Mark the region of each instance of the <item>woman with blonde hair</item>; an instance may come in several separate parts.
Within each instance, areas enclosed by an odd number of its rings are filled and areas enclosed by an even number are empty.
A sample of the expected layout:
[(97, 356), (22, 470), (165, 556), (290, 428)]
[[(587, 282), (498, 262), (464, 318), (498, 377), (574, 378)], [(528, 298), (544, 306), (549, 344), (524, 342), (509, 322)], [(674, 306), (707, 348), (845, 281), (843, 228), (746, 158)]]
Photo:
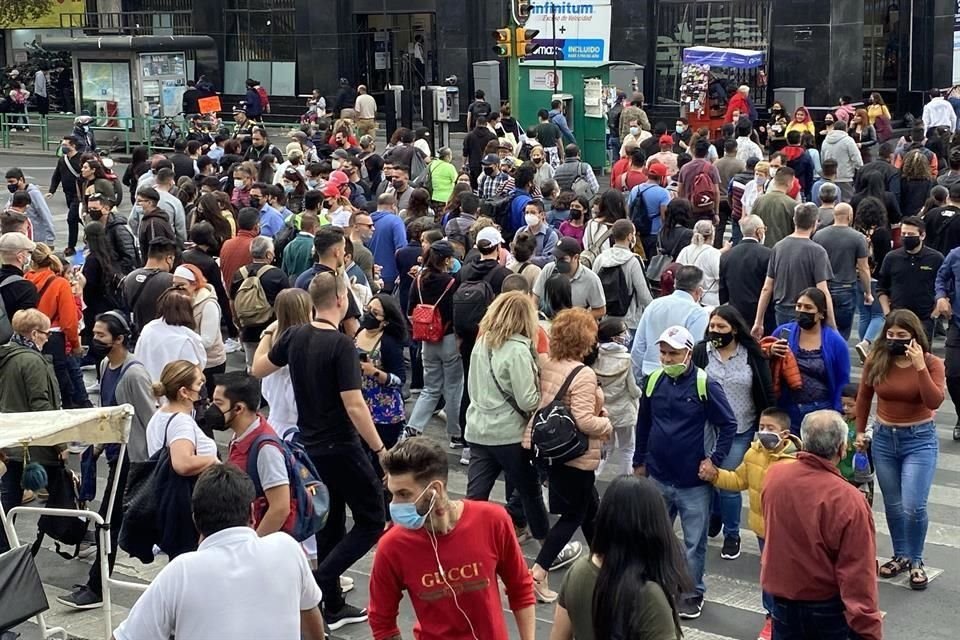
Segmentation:
[(754, 168), (754, 180), (747, 183), (742, 196), (743, 213), (743, 217), (750, 215), (752, 208), (758, 198), (766, 192), (767, 185), (771, 178), (770, 173), (770, 164), (766, 161), (759, 161)]
[(204, 374), (207, 380), (206, 386), (208, 397), (212, 397), (215, 384), (215, 376), (226, 372), (226, 353), (221, 331), (221, 308), (213, 286), (209, 284), (199, 267), (192, 264), (183, 264), (177, 267), (173, 275), (174, 285), (181, 287), (191, 296), (194, 324), (206, 353), (207, 360)]
[(706, 306), (716, 306), (720, 305), (719, 294), (719, 275), (721, 251), (713, 246), (715, 229), (711, 220), (699, 220), (694, 227), (694, 232), (690, 244), (682, 249), (677, 258), (679, 264), (699, 267), (704, 275), (702, 283), (704, 293), (701, 303)]
[[(540, 356), (540, 408), (557, 400), (569, 407), (577, 429), (587, 438), (588, 448), (584, 454), (565, 463), (552, 465), (548, 468), (550, 511), (561, 516), (550, 529), (531, 570), (536, 600), (546, 603), (556, 602), (558, 594), (548, 588), (548, 570), (567, 565), (580, 555), (583, 546), (577, 542), (565, 547), (578, 528), (582, 528), (586, 540), (592, 540), (599, 498), (595, 485), (595, 471), (600, 463), (602, 444), (612, 434), (612, 423), (605, 413), (603, 393), (599, 386), (595, 372), (590, 367), (599, 356), (598, 325), (590, 311), (581, 307), (561, 311), (552, 322), (549, 354)], [(532, 446), (532, 424), (524, 430), (523, 447), (529, 450)], [(563, 398), (557, 397), (566, 388)]]
[[(508, 498), (516, 489), (523, 506), (522, 512), (511, 515), (515, 523), (524, 521), (525, 513), (533, 538), (544, 541), (550, 526), (542, 498), (538, 474), (530, 463), (529, 455), (522, 445), (523, 435), (528, 419), (540, 404), (539, 371), (535, 347), (538, 334), (537, 313), (531, 297), (522, 291), (510, 291), (495, 298), (480, 323), (479, 336), (472, 353), (468, 381), (470, 403), (466, 412), (465, 439), (471, 451), (466, 494), (467, 499), (487, 500), (497, 478), (503, 472), (506, 478)], [(527, 529), (518, 527), (518, 537), (527, 535)]]

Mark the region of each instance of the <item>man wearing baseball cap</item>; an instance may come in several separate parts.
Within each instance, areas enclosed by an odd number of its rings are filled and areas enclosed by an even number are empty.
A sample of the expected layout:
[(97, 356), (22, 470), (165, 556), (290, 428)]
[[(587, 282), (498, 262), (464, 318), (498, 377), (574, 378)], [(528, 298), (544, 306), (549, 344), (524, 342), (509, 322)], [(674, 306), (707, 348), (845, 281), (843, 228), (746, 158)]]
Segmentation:
[(500, 166), (501, 160), (497, 154), (486, 154), (482, 160), (482, 173), (478, 179), (477, 193), (481, 200), (491, 200), (512, 192), (514, 188), (514, 180), (510, 175), (502, 171)]
[(650, 168), (653, 163), (658, 162), (666, 166), (668, 175), (673, 178), (678, 172), (678, 155), (673, 151), (674, 145), (674, 141), (672, 136), (668, 134), (662, 134), (658, 141), (660, 151), (649, 156), (646, 166)]
[(545, 294), (546, 282), (555, 274), (566, 276), (570, 281), (573, 307), (588, 308), (598, 320), (606, 314), (606, 301), (599, 276), (588, 268), (580, 264), (579, 257), (582, 249), (579, 242), (573, 238), (563, 237), (558, 241), (553, 253), (555, 261), (545, 265), (533, 286), (533, 291), (538, 307)]
[(17, 311), (36, 307), (39, 301), (38, 291), (34, 284), (23, 278), (24, 270), (29, 261), (36, 244), (23, 233), (15, 232), (10, 232), (0, 235), (0, 295), (3, 303), (7, 318), (11, 319)]
[[(648, 234), (639, 236), (648, 260), (652, 258), (656, 253), (657, 236), (662, 226), (662, 219), (670, 200), (670, 195), (665, 186), (668, 170), (666, 166), (658, 162), (649, 165), (646, 172), (648, 180), (630, 190), (627, 200), (627, 207), (631, 220), (638, 229), (644, 228), (638, 221), (639, 216), (644, 215), (650, 217), (650, 230)], [(641, 200), (635, 208), (634, 203), (638, 196)]]
[(684, 326), (669, 326), (657, 339), (660, 367), (647, 377), (643, 389), (646, 400), (641, 405), (637, 423), (636, 444), (633, 465), (636, 476), (649, 476), (658, 487), (671, 514), (680, 514), (689, 573), (695, 584), (694, 591), (681, 596), (677, 603), (678, 616), (687, 620), (700, 617), (706, 588), (703, 581), (708, 529), (713, 493), (712, 485), (700, 479), (701, 466), (708, 471), (720, 466), (730, 449), (737, 430), (737, 422), (723, 389), (717, 381), (708, 378), (706, 372), (692, 365), (693, 334)]

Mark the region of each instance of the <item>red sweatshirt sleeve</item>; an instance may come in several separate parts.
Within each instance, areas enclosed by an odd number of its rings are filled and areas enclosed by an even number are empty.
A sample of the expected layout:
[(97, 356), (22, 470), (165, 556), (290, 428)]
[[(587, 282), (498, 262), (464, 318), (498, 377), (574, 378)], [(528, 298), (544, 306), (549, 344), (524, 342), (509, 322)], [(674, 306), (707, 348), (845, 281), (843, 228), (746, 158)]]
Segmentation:
[(876, 576), (876, 538), (873, 518), (867, 503), (858, 495), (850, 499), (853, 506), (851, 517), (844, 531), (840, 532), (841, 538), (838, 556), (835, 565), (835, 573), (848, 625), (864, 640), (882, 640), (882, 617), (878, 607), (878, 590)]
[[(380, 548), (375, 555), (369, 583), (368, 621), (375, 640), (382, 640), (400, 635), (400, 630), (397, 624), (399, 605), (402, 598), (403, 585), (400, 576), (392, 563), (388, 540), (386, 536), (380, 540)], [(383, 549), (386, 542), (387, 549)]]
[(500, 510), (496, 529), (498, 552), (497, 574), (504, 584), (511, 611), (517, 611), (536, 604), (533, 588), (533, 581), (511, 523), (505, 510)]

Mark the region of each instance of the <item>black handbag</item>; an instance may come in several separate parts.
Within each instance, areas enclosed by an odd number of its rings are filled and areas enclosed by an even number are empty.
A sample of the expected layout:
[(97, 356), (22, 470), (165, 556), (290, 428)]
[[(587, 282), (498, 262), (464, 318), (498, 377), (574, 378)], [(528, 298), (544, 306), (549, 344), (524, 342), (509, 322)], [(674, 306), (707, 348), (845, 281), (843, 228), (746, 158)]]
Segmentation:
[(29, 546), (21, 546), (0, 555), (0, 631), (10, 629), (38, 614), (48, 610), (49, 606), (35, 562)]
[[(54, 540), (56, 553), (66, 559), (76, 558), (79, 554), (79, 546), (84, 540), (89, 524), (86, 517), (69, 517), (46, 515), (41, 515), (38, 521), (38, 536), (33, 546), (33, 555), (37, 553), (44, 537), (48, 536)], [(58, 467), (48, 467), (48, 483), (47, 488), (49, 495), (45, 507), (73, 510), (86, 509), (86, 504), (79, 499), (79, 481), (74, 472), (61, 463)], [(74, 548), (72, 555), (61, 551), (61, 544)]]
[(547, 466), (566, 463), (585, 454), (589, 448), (589, 438), (578, 428), (572, 412), (565, 402), (565, 396), (574, 378), (586, 366), (581, 364), (569, 374), (551, 402), (533, 414), (531, 441), (534, 460)]

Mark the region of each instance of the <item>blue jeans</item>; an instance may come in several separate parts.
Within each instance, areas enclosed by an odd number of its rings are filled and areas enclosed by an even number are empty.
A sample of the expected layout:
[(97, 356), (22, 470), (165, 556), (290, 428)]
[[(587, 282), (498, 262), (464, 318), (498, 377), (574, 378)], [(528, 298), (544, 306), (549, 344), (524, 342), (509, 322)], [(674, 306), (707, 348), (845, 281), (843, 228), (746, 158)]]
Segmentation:
[(741, 242), (743, 237), (742, 232), (740, 228), (739, 220), (731, 220), (731, 243), (735, 246)]
[(857, 288), (855, 283), (849, 284), (831, 283), (827, 286), (831, 295), (837, 329), (846, 342), (849, 338), (851, 333), (856, 303)]
[(924, 543), (928, 527), (927, 500), (936, 470), (939, 444), (935, 425), (932, 421), (911, 427), (890, 427), (877, 423), (874, 429), (872, 450), (877, 479), (883, 495), (885, 511), (895, 557), (908, 557), (913, 564), (922, 561)]
[(857, 298), (856, 302), (858, 311), (858, 333), (861, 340), (874, 341), (882, 329), (884, 323), (884, 319), (882, 310), (877, 292), (877, 280), (871, 280), (872, 294), (874, 298), (873, 304), (869, 307), (864, 304), (863, 297), (864, 291), (862, 285), (857, 284)]
[(791, 419), (791, 433), (799, 437), (803, 418), (808, 414), (818, 410), (829, 409), (834, 409), (832, 401), (825, 400), (807, 403), (794, 403), (787, 406), (786, 409)]
[[(738, 491), (715, 490), (714, 507), (712, 512), (721, 514), (723, 525), (723, 533), (724, 537), (730, 536), (739, 537), (742, 506), (742, 493)], [(755, 436), (757, 430), (751, 429), (735, 436), (729, 452), (720, 467), (726, 470), (735, 470), (741, 463)]]
[[(773, 596), (763, 589), (761, 593), (762, 601), (762, 605), (768, 616), (772, 615), (774, 607), (774, 600)], [(765, 538), (760, 537), (758, 536), (757, 538), (759, 549), (761, 553), (761, 559), (765, 545)]]
[(773, 622), (773, 638), (777, 640), (857, 640), (861, 637), (850, 629), (844, 614), (845, 609), (842, 600), (838, 597), (827, 601), (795, 601), (775, 597), (772, 614)]
[(422, 342), (423, 378), (423, 388), (408, 421), (410, 427), (422, 432), (436, 409), (440, 397), (444, 397), (447, 419), (446, 430), (450, 437), (460, 437), (459, 409), (464, 381), (462, 361), (454, 334), (445, 335), (441, 342), (435, 343)]
[(695, 584), (695, 594), (684, 595), (703, 595), (707, 589), (703, 580), (707, 542), (707, 536), (713, 489), (709, 484), (686, 488), (679, 488), (662, 483), (653, 478), (666, 503), (671, 522), (679, 515), (683, 534), (689, 573)]

